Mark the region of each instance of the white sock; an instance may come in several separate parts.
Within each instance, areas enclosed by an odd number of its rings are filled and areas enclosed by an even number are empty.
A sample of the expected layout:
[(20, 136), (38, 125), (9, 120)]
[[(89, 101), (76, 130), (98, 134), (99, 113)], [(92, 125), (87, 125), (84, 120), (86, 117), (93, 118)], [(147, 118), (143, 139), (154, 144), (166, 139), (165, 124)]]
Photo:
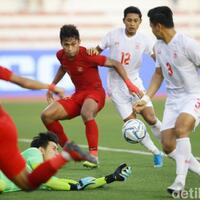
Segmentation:
[(175, 160), (176, 160), (176, 149), (174, 149), (171, 153), (167, 154), (169, 157)]
[(155, 155), (160, 154), (160, 153), (159, 149), (155, 146), (148, 133), (147, 131), (146, 134), (145, 138), (143, 138), (143, 139), (140, 143), (145, 147), (151, 152)]
[(151, 127), (151, 130), (155, 137), (160, 141), (161, 137), (160, 133), (161, 125), (161, 121), (157, 118), (156, 124), (155, 124), (149, 127)]
[(191, 170), (193, 172), (198, 173), (196, 174), (200, 175), (200, 164), (197, 159), (193, 156), (193, 155), (192, 153), (190, 157), (189, 170)]
[(176, 175), (177, 173), (176, 181), (181, 181), (185, 186), (185, 180), (187, 175), (189, 164), (191, 153), (191, 146), (190, 139), (187, 137), (183, 138), (181, 138), (176, 140), (176, 157), (175, 155), (176, 161)]
[[(200, 164), (197, 159), (193, 156), (193, 154), (190, 155), (189, 170), (190, 170), (195, 173), (199, 175), (200, 175)], [(176, 149), (174, 150), (170, 153), (168, 155), (169, 157), (175, 160), (176, 160)]]

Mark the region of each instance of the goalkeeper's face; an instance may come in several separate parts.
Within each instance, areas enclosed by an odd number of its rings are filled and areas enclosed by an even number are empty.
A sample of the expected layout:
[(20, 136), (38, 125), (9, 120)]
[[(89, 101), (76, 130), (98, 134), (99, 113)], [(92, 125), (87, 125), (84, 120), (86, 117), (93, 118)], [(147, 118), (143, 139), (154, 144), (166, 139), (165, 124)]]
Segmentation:
[(47, 146), (45, 147), (47, 148), (41, 147), (39, 148), (42, 153), (44, 160), (45, 161), (52, 158), (53, 157), (59, 153), (58, 150), (58, 145), (55, 143), (51, 141), (49, 141)]

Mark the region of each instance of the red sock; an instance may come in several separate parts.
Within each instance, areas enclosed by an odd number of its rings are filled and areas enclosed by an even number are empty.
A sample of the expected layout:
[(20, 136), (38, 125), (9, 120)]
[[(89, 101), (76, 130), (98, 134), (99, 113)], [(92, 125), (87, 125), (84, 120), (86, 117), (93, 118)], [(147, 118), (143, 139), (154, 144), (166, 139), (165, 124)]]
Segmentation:
[(60, 168), (67, 162), (61, 155), (62, 154), (58, 154), (58, 155), (51, 159), (41, 164), (31, 173), (28, 176), (29, 183), (33, 190), (34, 189), (38, 187), (43, 183), (46, 183), (57, 171)]
[(69, 140), (67, 136), (64, 131), (64, 130), (61, 124), (59, 123), (61, 122), (55, 121), (47, 125), (45, 125), (48, 130), (53, 132), (58, 136), (59, 140), (59, 144), (63, 147), (65, 143), (65, 142)]
[(86, 130), (86, 135), (88, 143), (90, 153), (96, 156), (97, 156), (98, 148), (98, 128), (96, 123), (95, 120), (92, 120), (85, 122)]

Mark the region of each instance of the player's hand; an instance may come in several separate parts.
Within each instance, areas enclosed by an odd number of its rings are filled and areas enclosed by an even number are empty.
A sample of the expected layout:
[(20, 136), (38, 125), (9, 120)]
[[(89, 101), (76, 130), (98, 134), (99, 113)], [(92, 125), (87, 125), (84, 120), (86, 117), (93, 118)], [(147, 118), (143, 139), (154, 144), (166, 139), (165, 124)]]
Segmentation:
[(137, 112), (135, 113), (141, 113), (139, 112), (143, 111), (146, 106), (146, 105), (150, 100), (149, 96), (145, 95), (143, 95), (143, 97), (133, 105), (133, 109)]
[(142, 100), (137, 101), (134, 105), (133, 108), (136, 113), (141, 113), (144, 109), (146, 106), (146, 102)]
[(64, 88), (56, 87), (55, 86), (53, 93), (57, 95), (61, 98), (64, 98), (64, 94), (65, 92)]
[(86, 50), (88, 55), (99, 55), (99, 51), (95, 48), (90, 48)]
[(53, 96), (53, 92), (49, 90), (48, 90), (46, 94), (46, 96), (48, 104), (52, 103), (54, 100)]
[(54, 101), (53, 94), (53, 93), (57, 95), (61, 98), (64, 98), (64, 92), (65, 92), (63, 88), (58, 87), (53, 83), (48, 86), (48, 91), (46, 95), (47, 96), (47, 100), (48, 104), (52, 103)]
[(124, 178), (124, 180), (125, 182), (132, 173), (132, 170), (130, 166), (128, 166), (123, 169), (122, 170), (120, 174), (120, 176)]
[(85, 177), (83, 178), (78, 181), (77, 188), (78, 190), (82, 190), (86, 188), (88, 185), (95, 184), (95, 182), (96, 178), (92, 177)]
[(136, 90), (138, 91), (133, 91), (135, 92), (131, 91), (130, 92), (134, 97), (138, 98), (138, 101), (140, 99), (144, 96), (144, 92), (140, 90)]
[(126, 181), (128, 177), (132, 174), (132, 170), (130, 166), (129, 165), (128, 167), (126, 163), (122, 163), (122, 164), (118, 166), (116, 170), (114, 171), (113, 176), (116, 181)]
[(124, 81), (130, 92), (133, 96), (138, 97), (139, 100), (144, 94), (136, 85), (132, 83), (130, 79), (126, 78), (128, 79), (125, 79)]

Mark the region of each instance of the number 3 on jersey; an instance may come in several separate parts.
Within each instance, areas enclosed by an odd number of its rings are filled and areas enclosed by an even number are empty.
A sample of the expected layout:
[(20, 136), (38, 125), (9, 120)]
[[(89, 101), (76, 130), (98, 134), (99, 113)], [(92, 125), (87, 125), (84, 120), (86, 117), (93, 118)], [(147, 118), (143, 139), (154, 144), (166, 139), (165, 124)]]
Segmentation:
[(197, 103), (196, 101), (195, 107), (196, 109), (200, 109), (200, 98), (197, 98)]
[(168, 71), (169, 76), (172, 76), (173, 74), (173, 70), (172, 66), (168, 63), (166, 63), (166, 64)]
[(129, 65), (131, 57), (131, 54), (127, 52), (121, 52), (121, 64), (124, 65)]

